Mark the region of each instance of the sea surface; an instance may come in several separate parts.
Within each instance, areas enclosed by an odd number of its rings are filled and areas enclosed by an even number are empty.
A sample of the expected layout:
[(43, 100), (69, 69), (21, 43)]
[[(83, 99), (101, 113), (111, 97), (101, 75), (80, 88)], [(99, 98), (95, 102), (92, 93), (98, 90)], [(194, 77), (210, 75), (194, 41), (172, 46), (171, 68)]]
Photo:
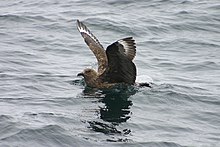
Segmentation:
[[(220, 147), (220, 0), (87, 0), (0, 0), (0, 147), (101, 147), (105, 146), (114, 147), (202, 147)], [(138, 70), (138, 81), (143, 82), (153, 79), (152, 88), (141, 88), (137, 87), (117, 88), (104, 91), (102, 90), (85, 88), (82, 77), (76, 77), (77, 73), (88, 67), (97, 68), (97, 62), (94, 56), (85, 43), (76, 27), (76, 19), (84, 22), (93, 33), (105, 47), (119, 39), (131, 36), (136, 40), (137, 52), (134, 62)]]

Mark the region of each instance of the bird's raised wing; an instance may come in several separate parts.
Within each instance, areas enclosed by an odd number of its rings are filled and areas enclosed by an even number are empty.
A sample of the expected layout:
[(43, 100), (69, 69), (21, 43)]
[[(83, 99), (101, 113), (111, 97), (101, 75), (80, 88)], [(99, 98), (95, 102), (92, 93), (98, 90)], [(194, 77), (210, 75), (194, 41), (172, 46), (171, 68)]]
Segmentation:
[[(134, 54), (130, 55), (131, 54), (126, 54), (126, 47), (124, 47), (128, 39), (130, 44), (130, 42), (132, 42), (133, 46), (135, 45), (134, 41), (135, 40), (131, 41), (132, 40), (131, 38), (126, 38), (115, 42), (107, 47), (106, 52), (107, 57), (108, 61), (108, 65), (106, 70), (100, 78), (104, 81), (106, 82), (113, 83), (121, 83), (134, 84), (136, 79), (136, 67), (132, 60), (134, 56)], [(128, 46), (131, 48), (136, 48), (134, 47), (130, 47), (128, 44)], [(123, 41), (124, 44), (122, 44)]]
[(98, 62), (98, 74), (102, 74), (105, 70), (107, 65), (107, 57), (105, 51), (103, 47), (98, 40), (84, 24), (78, 20), (77, 21), (77, 27), (79, 31), (84, 39), (86, 43), (95, 56)]

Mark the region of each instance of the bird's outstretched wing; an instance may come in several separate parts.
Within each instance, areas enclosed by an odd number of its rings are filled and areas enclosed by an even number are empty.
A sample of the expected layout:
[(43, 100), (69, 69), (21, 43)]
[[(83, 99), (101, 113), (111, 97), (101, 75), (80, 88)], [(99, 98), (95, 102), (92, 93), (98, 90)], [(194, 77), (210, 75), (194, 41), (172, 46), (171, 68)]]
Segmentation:
[(125, 38), (115, 42), (107, 47), (106, 52), (107, 57), (108, 61), (108, 65), (106, 70), (100, 78), (105, 82), (114, 83), (121, 83), (134, 84), (136, 79), (136, 66), (132, 61), (133, 57), (134, 59), (135, 53), (128, 53), (129, 51), (126, 52), (127, 49), (131, 49), (129, 50), (135, 49), (135, 45), (134, 41), (131, 37), (129, 38)]
[(105, 51), (103, 47), (98, 40), (84, 24), (78, 20), (77, 21), (77, 27), (79, 31), (84, 39), (86, 43), (89, 47), (95, 56), (98, 62), (98, 74), (102, 74), (105, 70), (107, 65), (107, 57)]

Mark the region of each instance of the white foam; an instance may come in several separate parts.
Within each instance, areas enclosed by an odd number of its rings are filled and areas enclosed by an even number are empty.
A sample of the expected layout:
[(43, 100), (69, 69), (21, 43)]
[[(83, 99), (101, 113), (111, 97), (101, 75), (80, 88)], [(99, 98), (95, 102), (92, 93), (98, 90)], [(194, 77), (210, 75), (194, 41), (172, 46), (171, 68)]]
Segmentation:
[(136, 78), (136, 82), (139, 83), (153, 83), (153, 80), (150, 76), (146, 75), (138, 75)]

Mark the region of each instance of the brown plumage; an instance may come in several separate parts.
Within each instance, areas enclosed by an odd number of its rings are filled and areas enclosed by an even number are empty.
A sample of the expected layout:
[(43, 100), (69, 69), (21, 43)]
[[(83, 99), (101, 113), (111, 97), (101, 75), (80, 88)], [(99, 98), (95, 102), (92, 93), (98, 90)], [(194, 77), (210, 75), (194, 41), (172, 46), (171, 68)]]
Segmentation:
[(135, 84), (136, 76), (136, 67), (134, 63), (132, 61), (134, 58), (136, 54), (136, 49), (135, 42), (132, 37), (128, 37), (123, 39), (121, 39), (113, 43), (107, 47), (106, 52), (103, 47), (98, 40), (84, 24), (78, 20), (77, 21), (77, 27), (79, 31), (84, 39), (86, 43), (95, 56), (98, 62), (98, 69), (97, 73), (94, 69), (86, 69), (81, 73), (78, 74), (78, 76), (83, 76), (85, 80), (86, 85), (90, 87), (101, 88), (108, 88), (113, 86), (119, 83), (123, 83), (128, 85), (132, 85)]

